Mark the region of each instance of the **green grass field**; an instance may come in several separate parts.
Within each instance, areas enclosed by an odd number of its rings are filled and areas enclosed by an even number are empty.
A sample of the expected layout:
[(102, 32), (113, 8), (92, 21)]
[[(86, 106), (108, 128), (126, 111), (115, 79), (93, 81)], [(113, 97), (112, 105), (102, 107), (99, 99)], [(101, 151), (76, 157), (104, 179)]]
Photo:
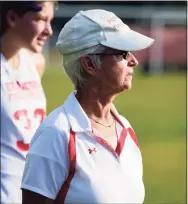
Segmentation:
[[(122, 93), (114, 102), (119, 112), (129, 120), (135, 131), (139, 140), (143, 157), (144, 169), (144, 180), (146, 191), (145, 203), (158, 203), (181, 204), (186, 203), (186, 75), (178, 74), (150, 77), (139, 75), (141, 74), (136, 74), (133, 81), (133, 88), (128, 92)], [(74, 89), (70, 81), (66, 75), (60, 69), (47, 69), (43, 79), (43, 83), (47, 98), (48, 112), (61, 105), (69, 94)]]

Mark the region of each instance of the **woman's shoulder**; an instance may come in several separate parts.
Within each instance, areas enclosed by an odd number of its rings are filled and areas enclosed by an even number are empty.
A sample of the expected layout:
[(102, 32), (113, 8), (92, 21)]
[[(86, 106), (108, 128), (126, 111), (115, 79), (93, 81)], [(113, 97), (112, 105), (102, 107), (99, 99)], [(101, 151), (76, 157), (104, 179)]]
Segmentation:
[(50, 113), (44, 120), (37, 130), (31, 142), (31, 147), (33, 146), (37, 146), (34, 144), (40, 143), (41, 146), (42, 144), (43, 143), (38, 141), (45, 141), (44, 143), (46, 146), (48, 142), (49, 147), (51, 145), (53, 146), (54, 144), (59, 145), (61, 144), (64, 145), (68, 144), (70, 132), (70, 127), (65, 113), (63, 109), (63, 106), (60, 106)]
[(121, 115), (119, 115), (119, 117), (124, 126), (127, 128), (131, 127), (131, 125), (128, 119)]
[(43, 126), (52, 128), (58, 131), (62, 132), (66, 132), (68, 131), (69, 133), (70, 126), (66, 113), (64, 109), (64, 105), (62, 105), (58, 107), (51, 112), (49, 114), (44, 120), (42, 124), (43, 124)]

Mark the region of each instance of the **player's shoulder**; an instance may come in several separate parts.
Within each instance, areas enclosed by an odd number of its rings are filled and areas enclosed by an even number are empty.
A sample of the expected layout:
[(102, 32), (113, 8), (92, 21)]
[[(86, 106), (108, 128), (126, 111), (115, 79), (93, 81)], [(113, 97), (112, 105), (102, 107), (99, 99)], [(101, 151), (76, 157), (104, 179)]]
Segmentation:
[(24, 59), (26, 60), (30, 59), (30, 55), (31, 57), (30, 52), (30, 51), (24, 48), (23, 48), (19, 50), (19, 56)]
[(45, 60), (44, 55), (41, 53), (35, 53), (29, 50), (23, 48), (21, 49), (20, 50), (20, 54), (24, 56), (26, 56), (33, 60), (33, 61), (37, 63), (42, 61), (43, 63)]
[(42, 53), (35, 53), (27, 49), (23, 48), (21, 49), (20, 50), (19, 54), (22, 59), (22, 60), (29, 61), (33, 64), (35, 65), (39, 64), (43, 64), (45, 63), (45, 59)]

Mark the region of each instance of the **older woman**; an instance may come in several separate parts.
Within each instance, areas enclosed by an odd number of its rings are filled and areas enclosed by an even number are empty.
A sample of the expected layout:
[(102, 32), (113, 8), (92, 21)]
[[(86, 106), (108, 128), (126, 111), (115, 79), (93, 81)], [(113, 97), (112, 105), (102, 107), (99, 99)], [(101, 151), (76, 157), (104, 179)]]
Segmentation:
[(36, 203), (44, 204), (51, 203), (142, 203), (144, 199), (144, 187), (142, 179), (142, 158), (136, 136), (129, 122), (122, 116), (118, 112), (114, 106), (113, 101), (118, 94), (131, 88), (133, 71), (138, 62), (130, 51), (140, 50), (150, 46), (154, 40), (133, 31), (126, 25), (113, 13), (103, 10), (89, 10), (79, 12), (65, 25), (60, 34), (58, 39), (57, 46), (61, 54), (63, 54), (64, 68), (75, 87), (75, 91), (69, 96), (63, 105), (52, 112), (44, 121), (36, 133), (32, 141), (28, 155), (22, 182), (23, 198), (23, 204)]

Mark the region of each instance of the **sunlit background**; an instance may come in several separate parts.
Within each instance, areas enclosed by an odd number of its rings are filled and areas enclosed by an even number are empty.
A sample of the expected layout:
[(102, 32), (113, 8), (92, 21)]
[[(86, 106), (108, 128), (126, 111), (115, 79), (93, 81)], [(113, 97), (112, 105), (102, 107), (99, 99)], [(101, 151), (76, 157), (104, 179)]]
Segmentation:
[(132, 125), (137, 135), (140, 144), (143, 157), (144, 171), (144, 180), (146, 191), (145, 203), (158, 203), (181, 204), (186, 203), (186, 65), (186, 29), (186, 2), (180, 1), (136, 2), (137, 1), (107, 2), (103, 1), (99, 2), (74, 2), (60, 2), (59, 7), (55, 14), (55, 18), (53, 22), (54, 36), (50, 39), (45, 47), (44, 52), (46, 59), (46, 70), (43, 79), (43, 83), (47, 99), (48, 113), (62, 104), (73, 88), (69, 79), (62, 70), (62, 58), (58, 53), (55, 47), (58, 34), (64, 25), (77, 11), (98, 8), (114, 12), (119, 17), (132, 28), (143, 33), (155, 38), (155, 44), (149, 49), (135, 53), (140, 63), (133, 80), (133, 88), (128, 92), (123, 93), (115, 100), (115, 104), (120, 113), (128, 119)]

